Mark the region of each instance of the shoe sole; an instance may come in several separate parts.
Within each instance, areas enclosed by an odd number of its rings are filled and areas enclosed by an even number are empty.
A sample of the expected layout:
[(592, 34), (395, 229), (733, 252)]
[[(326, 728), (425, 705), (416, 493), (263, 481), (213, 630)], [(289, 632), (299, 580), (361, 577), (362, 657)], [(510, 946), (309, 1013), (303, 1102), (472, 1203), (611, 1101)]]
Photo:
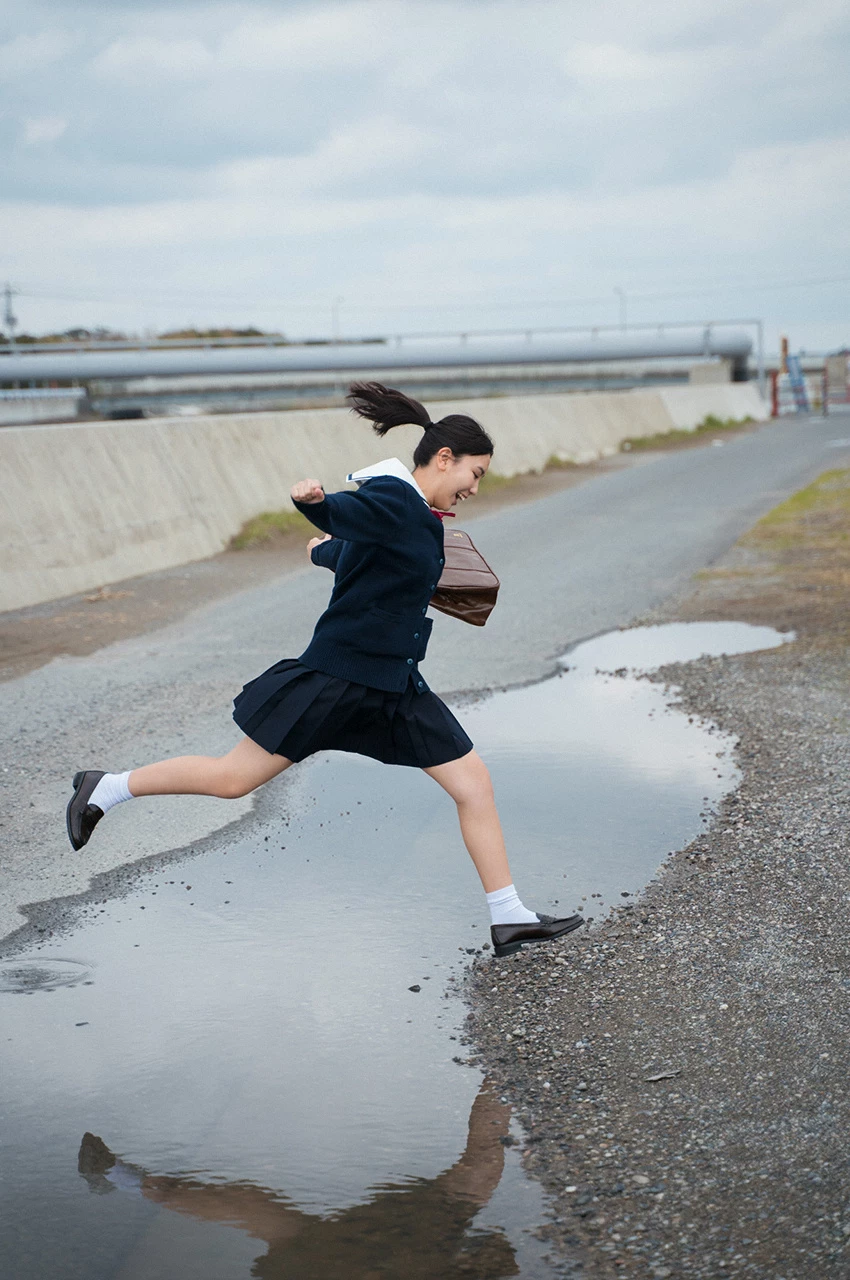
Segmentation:
[(554, 941), (561, 937), (563, 937), (579, 928), (586, 922), (580, 918), (576, 923), (549, 938), (530, 939), (494, 946), (494, 955), (498, 958), (513, 954), (520, 950), (525, 946)]

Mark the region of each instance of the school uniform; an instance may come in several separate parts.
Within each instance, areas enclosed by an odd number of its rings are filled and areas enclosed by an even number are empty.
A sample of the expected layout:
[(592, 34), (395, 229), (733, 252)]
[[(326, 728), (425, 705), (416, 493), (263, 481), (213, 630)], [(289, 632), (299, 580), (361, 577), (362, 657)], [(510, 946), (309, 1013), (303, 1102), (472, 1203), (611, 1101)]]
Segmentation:
[(234, 719), (245, 734), (268, 751), (298, 762), (314, 752), (328, 749), (356, 752), (390, 764), (430, 767), (456, 759), (472, 751), (473, 743), (447, 707), (429, 688), (418, 667), (425, 655), (433, 621), (425, 615), (444, 566), (443, 527), (408, 469), (395, 458), (350, 475), (358, 490), (327, 494), (321, 503), (294, 503), (315, 526), (332, 538), (312, 549), (313, 562), (334, 572), (334, 585), (328, 606), (317, 622), (310, 642), (299, 658), (282, 660), (245, 686), (234, 702)]

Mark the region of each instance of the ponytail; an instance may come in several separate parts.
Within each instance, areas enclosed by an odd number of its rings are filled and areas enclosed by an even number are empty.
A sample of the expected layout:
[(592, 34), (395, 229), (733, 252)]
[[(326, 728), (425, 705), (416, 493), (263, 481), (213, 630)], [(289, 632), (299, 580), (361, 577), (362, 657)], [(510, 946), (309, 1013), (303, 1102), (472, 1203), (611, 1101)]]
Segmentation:
[(449, 447), (456, 458), (468, 455), (492, 455), (494, 451), (493, 441), (476, 420), (466, 415), (451, 414), (433, 424), (424, 405), (396, 389), (388, 388), (377, 382), (351, 383), (348, 396), (352, 411), (372, 422), (374, 431), (382, 437), (395, 426), (409, 424), (421, 426), (424, 433), (414, 452), (413, 459), (415, 467), (425, 466), (441, 448)]
[(425, 431), (432, 425), (428, 413), (422, 404), (399, 391), (375, 382), (351, 383), (348, 395), (353, 412), (371, 421), (376, 434), (383, 436), (393, 427), (406, 424), (420, 425)]

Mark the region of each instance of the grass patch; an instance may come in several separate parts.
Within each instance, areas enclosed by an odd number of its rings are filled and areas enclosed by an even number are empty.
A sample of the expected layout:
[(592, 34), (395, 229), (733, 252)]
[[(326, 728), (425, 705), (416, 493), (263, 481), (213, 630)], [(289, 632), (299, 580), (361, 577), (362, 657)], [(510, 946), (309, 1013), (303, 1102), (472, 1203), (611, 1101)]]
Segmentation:
[(282, 510), (261, 513), (246, 522), (228, 545), (228, 549), (242, 550), (278, 540), (286, 536), (298, 533), (314, 537), (319, 531), (298, 511)]
[(799, 548), (817, 549), (821, 553), (841, 553), (846, 558), (850, 545), (850, 470), (840, 469), (823, 473), (809, 486), (793, 495), (764, 516), (743, 539), (744, 544), (786, 552)]
[(620, 445), (620, 450), (624, 452), (663, 448), (682, 443), (690, 442), (707, 434), (712, 434), (739, 429), (750, 424), (754, 421), (752, 417), (721, 419), (710, 413), (694, 430), (673, 429), (648, 436), (625, 438)]
[(753, 622), (792, 628), (818, 646), (850, 643), (850, 468), (824, 472), (815, 481), (772, 509), (737, 542), (722, 565), (703, 570), (697, 577), (700, 584), (688, 617), (704, 616), (734, 616)]
[(822, 474), (812, 484), (798, 492), (772, 510), (755, 525), (752, 534), (759, 532), (768, 533), (783, 526), (795, 524), (801, 518), (816, 516), (834, 518), (838, 516), (850, 517), (850, 469), (836, 469)]

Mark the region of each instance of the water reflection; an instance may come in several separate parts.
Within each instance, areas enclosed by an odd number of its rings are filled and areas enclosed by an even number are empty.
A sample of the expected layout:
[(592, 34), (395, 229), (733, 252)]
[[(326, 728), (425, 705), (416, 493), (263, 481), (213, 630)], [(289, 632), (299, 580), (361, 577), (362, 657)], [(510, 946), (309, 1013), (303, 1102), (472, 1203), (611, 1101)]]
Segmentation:
[(504, 1173), (504, 1139), (508, 1136), (510, 1112), (485, 1081), (472, 1106), (465, 1149), (453, 1165), (432, 1179), (418, 1178), (377, 1186), (368, 1200), (327, 1216), (306, 1212), (280, 1193), (246, 1182), (206, 1182), (195, 1177), (154, 1175), (118, 1159), (99, 1138), (87, 1132), (81, 1146), (77, 1167), (94, 1194), (120, 1189), (195, 1220), (235, 1227), (267, 1245), (267, 1251), (255, 1259), (251, 1274), (263, 1280), (374, 1280), (375, 1276), (451, 1280), (499, 1280), (520, 1274), (515, 1251), (500, 1228), (474, 1225), (477, 1215), (490, 1201)]

